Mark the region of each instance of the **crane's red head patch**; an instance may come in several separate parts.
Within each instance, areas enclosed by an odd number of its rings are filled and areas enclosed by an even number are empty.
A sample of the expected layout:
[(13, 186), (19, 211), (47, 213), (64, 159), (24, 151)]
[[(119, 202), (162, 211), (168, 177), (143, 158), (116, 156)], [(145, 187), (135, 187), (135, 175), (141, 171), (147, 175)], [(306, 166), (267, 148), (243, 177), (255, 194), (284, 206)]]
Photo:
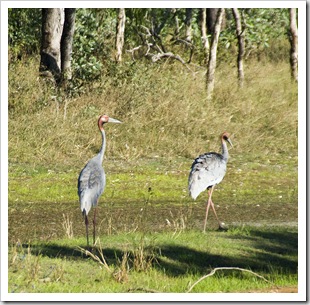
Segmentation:
[(222, 138), (227, 141), (228, 138), (229, 140), (229, 135), (226, 131), (222, 134)]
[(109, 118), (107, 115), (101, 115), (98, 120), (98, 125), (99, 129), (102, 129), (104, 124), (108, 122)]
[(225, 131), (222, 135), (222, 140), (224, 140), (228, 142), (232, 147), (233, 145), (230, 139), (230, 135)]

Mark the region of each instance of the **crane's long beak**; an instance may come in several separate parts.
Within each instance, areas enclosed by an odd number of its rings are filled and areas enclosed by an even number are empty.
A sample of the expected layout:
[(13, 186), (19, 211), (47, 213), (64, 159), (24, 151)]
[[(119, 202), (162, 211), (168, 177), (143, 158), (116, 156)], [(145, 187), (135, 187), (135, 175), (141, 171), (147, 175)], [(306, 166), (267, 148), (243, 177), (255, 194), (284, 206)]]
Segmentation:
[(228, 138), (227, 140), (228, 142), (231, 146), (232, 148), (233, 146), (233, 145), (230, 139)]
[(122, 123), (122, 122), (116, 119), (109, 117), (108, 122), (111, 123)]

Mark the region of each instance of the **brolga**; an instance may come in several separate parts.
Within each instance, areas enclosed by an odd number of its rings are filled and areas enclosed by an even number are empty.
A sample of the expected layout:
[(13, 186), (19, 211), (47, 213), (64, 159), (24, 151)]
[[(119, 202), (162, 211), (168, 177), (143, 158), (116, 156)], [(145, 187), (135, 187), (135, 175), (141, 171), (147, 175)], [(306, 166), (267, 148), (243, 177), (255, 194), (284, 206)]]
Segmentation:
[(206, 228), (209, 209), (210, 205), (214, 213), (219, 225), (219, 230), (227, 230), (224, 223), (220, 222), (215, 210), (214, 204), (212, 200), (212, 194), (214, 189), (216, 185), (220, 183), (224, 177), (226, 172), (226, 167), (229, 155), (227, 146), (226, 142), (228, 142), (232, 147), (232, 143), (227, 132), (224, 132), (221, 136), (222, 150), (222, 154), (214, 152), (209, 152), (201, 155), (195, 159), (191, 167), (188, 181), (188, 185), (190, 196), (195, 200), (199, 195), (202, 191), (208, 190), (208, 200), (206, 204), (206, 211), (204, 223), (204, 233)]
[(102, 143), (101, 148), (98, 154), (88, 161), (88, 162), (82, 170), (79, 175), (78, 182), (78, 191), (80, 206), (85, 222), (86, 230), (87, 246), (89, 246), (88, 229), (89, 223), (88, 218), (88, 214), (92, 206), (94, 207), (93, 230), (93, 242), (95, 245), (95, 238), (96, 214), (99, 197), (101, 196), (105, 188), (106, 183), (106, 179), (104, 170), (102, 166), (106, 145), (106, 137), (104, 127), (105, 123), (121, 123), (120, 121), (112, 118), (106, 115), (101, 115), (98, 120), (98, 127), (101, 133), (102, 137)]

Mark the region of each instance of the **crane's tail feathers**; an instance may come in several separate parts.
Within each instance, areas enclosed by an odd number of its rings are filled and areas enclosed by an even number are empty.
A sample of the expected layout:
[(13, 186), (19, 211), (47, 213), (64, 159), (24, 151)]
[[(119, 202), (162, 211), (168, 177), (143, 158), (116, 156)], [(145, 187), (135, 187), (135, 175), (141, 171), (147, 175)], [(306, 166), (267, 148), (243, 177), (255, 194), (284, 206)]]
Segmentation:
[(193, 200), (196, 200), (197, 196), (198, 198), (199, 193), (194, 191), (191, 189), (189, 190), (189, 194)]
[(195, 186), (196, 185), (191, 183), (189, 186), (188, 191), (189, 189), (189, 195), (190, 195), (192, 199), (196, 200), (196, 199), (199, 195), (201, 191), (202, 190), (200, 190)]

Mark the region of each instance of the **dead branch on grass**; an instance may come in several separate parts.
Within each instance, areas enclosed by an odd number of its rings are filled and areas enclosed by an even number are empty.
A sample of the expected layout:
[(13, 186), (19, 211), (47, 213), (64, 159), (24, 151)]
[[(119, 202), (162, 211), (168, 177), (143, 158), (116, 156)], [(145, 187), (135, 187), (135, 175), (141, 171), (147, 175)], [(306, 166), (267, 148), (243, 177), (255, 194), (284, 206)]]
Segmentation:
[(112, 271), (108, 265), (103, 255), (103, 251), (101, 246), (100, 244), (99, 251), (98, 249), (100, 257), (93, 253), (85, 249), (78, 246), (77, 249), (87, 256), (89, 256), (94, 260), (98, 262), (98, 263), (104, 267), (111, 273), (112, 273)]
[(250, 270), (242, 268), (236, 267), (216, 267), (218, 268), (214, 268), (209, 274), (205, 275), (195, 282), (186, 292), (188, 293), (200, 282), (206, 278), (211, 276), (215, 274), (217, 270), (237, 270), (251, 273), (252, 274), (273, 285), (277, 288), (279, 288), (273, 284), (275, 283), (273, 283), (262, 276)]
[(130, 288), (126, 291), (128, 292), (132, 292), (141, 291), (151, 293), (161, 293), (163, 292), (152, 289), (138, 287), (136, 288)]

